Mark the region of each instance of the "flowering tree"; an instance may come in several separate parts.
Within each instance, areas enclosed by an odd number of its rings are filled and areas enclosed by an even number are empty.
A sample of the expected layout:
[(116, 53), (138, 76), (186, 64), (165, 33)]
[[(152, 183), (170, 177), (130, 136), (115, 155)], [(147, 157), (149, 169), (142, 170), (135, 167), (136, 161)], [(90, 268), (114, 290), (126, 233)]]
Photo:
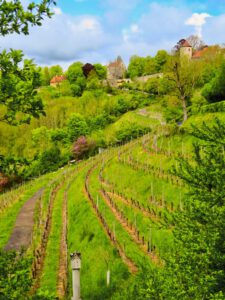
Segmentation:
[(94, 141), (90, 141), (84, 136), (82, 136), (78, 138), (73, 145), (72, 151), (74, 156), (76, 159), (80, 159), (84, 157), (93, 150), (94, 150), (95, 146), (95, 142)]

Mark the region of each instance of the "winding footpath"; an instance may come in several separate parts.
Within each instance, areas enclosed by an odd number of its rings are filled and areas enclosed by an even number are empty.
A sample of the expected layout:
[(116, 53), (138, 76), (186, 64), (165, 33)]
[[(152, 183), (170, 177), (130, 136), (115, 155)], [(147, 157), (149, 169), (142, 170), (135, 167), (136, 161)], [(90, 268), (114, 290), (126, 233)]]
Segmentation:
[(24, 204), (20, 211), (18, 215), (11, 235), (8, 242), (4, 248), (6, 251), (13, 250), (19, 251), (22, 247), (23, 248), (27, 249), (30, 245), (32, 241), (32, 237), (34, 222), (34, 216), (36, 204), (38, 201), (42, 196), (44, 192), (44, 188), (41, 188)]

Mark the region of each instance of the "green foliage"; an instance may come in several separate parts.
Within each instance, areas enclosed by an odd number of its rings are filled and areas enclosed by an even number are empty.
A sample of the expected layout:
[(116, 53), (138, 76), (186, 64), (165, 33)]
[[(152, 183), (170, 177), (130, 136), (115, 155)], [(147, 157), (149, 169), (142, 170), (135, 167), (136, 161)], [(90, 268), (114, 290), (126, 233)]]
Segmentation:
[(169, 57), (168, 53), (164, 50), (159, 50), (154, 58), (149, 56), (145, 57), (133, 56), (131, 57), (130, 62), (128, 68), (128, 76), (131, 78), (158, 73), (163, 71), (165, 64), (166, 64)]
[(37, 4), (34, 2), (32, 2), (28, 5), (26, 11), (23, 7), (21, 1), (15, 0), (11, 1), (7, 1), (3, 0), (5, 1), (1, 1), (0, 8), (1, 13), (0, 16), (0, 31), (2, 36), (16, 32), (17, 34), (21, 33), (25, 34), (29, 34), (29, 25), (36, 26), (41, 26), (42, 24), (43, 16), (51, 17), (52, 13), (49, 8), (50, 4), (55, 4), (55, 1), (51, 0), (44, 0)]
[(160, 79), (158, 78), (152, 78), (150, 79), (146, 82), (144, 90), (149, 93), (151, 94), (158, 95), (159, 93), (159, 89)]
[(95, 70), (99, 79), (101, 80), (106, 79), (107, 75), (107, 68), (104, 66), (98, 63), (96, 64), (94, 64)]
[(130, 60), (130, 62), (128, 68), (128, 73), (130, 78), (134, 78), (142, 75), (144, 71), (144, 58), (137, 56), (132, 56)]
[(201, 106), (200, 112), (203, 113), (210, 113), (221, 112), (225, 112), (225, 101), (222, 101), (218, 102), (206, 105)]
[(133, 139), (138, 137), (150, 131), (150, 128), (145, 127), (141, 126), (136, 123), (125, 122), (127, 123), (123, 123), (121, 127), (116, 133), (116, 138), (118, 142), (123, 142), (128, 141), (133, 138)]
[(174, 233), (175, 252), (167, 257), (165, 266), (160, 270), (152, 274), (148, 274), (149, 278), (144, 282), (139, 281), (139, 285), (134, 290), (133, 299), (188, 299), (225, 299), (225, 294), (224, 285), (225, 281), (224, 264), (224, 219), (225, 215), (224, 190), (225, 162), (223, 148), (225, 146), (224, 137), (225, 125), (218, 121), (212, 126), (205, 125), (199, 129), (195, 127), (193, 131), (194, 136), (199, 139), (199, 143), (195, 145), (194, 150), (195, 154), (194, 158), (194, 162), (189, 162), (184, 159), (180, 160), (180, 169), (176, 170), (176, 174), (186, 182), (190, 189), (188, 201), (186, 200), (184, 211), (176, 213)]
[(216, 102), (221, 101), (225, 99), (225, 61), (223, 61), (220, 66), (215, 77), (208, 83), (205, 85), (202, 91), (202, 95), (210, 102)]
[(87, 135), (88, 131), (88, 127), (87, 123), (85, 119), (82, 115), (78, 114), (73, 114), (68, 122), (68, 135), (71, 142), (78, 139), (78, 137)]
[(29, 123), (32, 116), (33, 117), (38, 118), (40, 114), (44, 114), (43, 105), (40, 97), (34, 89), (38, 87), (39, 83), (39, 72), (35, 68), (35, 66), (32, 61), (25, 60), (22, 68), (19, 66), (22, 61), (23, 55), (21, 51), (12, 50), (8, 53), (4, 50), (0, 55), (0, 65), (1, 69), (0, 80), (0, 97), (1, 115), (0, 120), (8, 123), (11, 125), (15, 125), (23, 123)]
[(83, 63), (77, 62), (69, 66), (68, 70), (67, 71), (67, 77), (71, 85), (71, 89), (72, 91), (74, 96), (81, 96), (83, 92), (86, 87), (86, 79), (83, 73), (82, 64)]
[(32, 262), (31, 258), (26, 257), (24, 251), (18, 252), (17, 253), (12, 251), (8, 252), (1, 251), (0, 254), (0, 299), (3, 300), (23, 299), (27, 299), (27, 293), (31, 287), (32, 281), (30, 270), (30, 267)]
[(60, 167), (65, 164), (68, 160), (67, 156), (66, 160), (61, 156), (61, 152), (59, 148), (55, 145), (52, 145), (51, 147), (41, 152), (39, 156), (34, 158), (32, 162), (28, 168), (26, 170), (24, 177), (28, 178), (41, 175), (50, 172), (55, 171)]
[(54, 76), (58, 76), (63, 74), (63, 71), (61, 66), (57, 65), (53, 66), (52, 65), (49, 69), (49, 73), (50, 81)]
[(45, 68), (41, 68), (40, 72), (41, 76), (40, 74), (41, 78), (41, 85), (44, 86), (48, 86), (50, 83), (51, 78), (50, 77), (49, 68), (47, 67), (43, 67)]
[(168, 61), (166, 69), (167, 70), (166, 77), (168, 81), (172, 82), (171, 88), (172, 86), (173, 88), (170, 93), (178, 97), (183, 111), (183, 121), (186, 121), (188, 117), (188, 107), (190, 103), (190, 99), (191, 99), (194, 93), (195, 89), (198, 85), (201, 78), (201, 69), (197, 62), (189, 60), (187, 57), (181, 57), (178, 55), (170, 58)]
[(168, 51), (163, 50), (159, 50), (156, 55), (155, 58), (156, 71), (159, 72), (161, 72), (162, 71), (165, 64), (167, 63), (169, 56), (167, 52)]

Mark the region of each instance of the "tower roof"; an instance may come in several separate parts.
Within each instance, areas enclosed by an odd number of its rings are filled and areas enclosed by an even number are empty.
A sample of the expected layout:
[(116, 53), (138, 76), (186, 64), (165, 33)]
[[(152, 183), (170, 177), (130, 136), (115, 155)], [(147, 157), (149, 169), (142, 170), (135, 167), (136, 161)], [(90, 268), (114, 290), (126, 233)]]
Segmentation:
[(181, 44), (181, 47), (192, 47), (187, 40), (183, 40)]

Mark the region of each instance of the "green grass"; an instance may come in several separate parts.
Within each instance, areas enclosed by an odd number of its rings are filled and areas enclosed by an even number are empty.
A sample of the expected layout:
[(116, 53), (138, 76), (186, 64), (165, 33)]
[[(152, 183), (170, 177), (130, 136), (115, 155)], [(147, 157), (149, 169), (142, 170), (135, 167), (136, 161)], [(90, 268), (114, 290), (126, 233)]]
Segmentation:
[(56, 296), (57, 278), (58, 271), (60, 252), (60, 241), (61, 237), (62, 219), (62, 204), (63, 202), (65, 183), (63, 187), (57, 192), (56, 197), (54, 201), (54, 205), (52, 215), (51, 231), (49, 237), (47, 245), (46, 254), (44, 261), (44, 265), (42, 274), (40, 282), (40, 290), (44, 290), (49, 292), (51, 294), (55, 294)]
[(150, 260), (146, 258), (145, 254), (143, 252), (133, 241), (131, 237), (116, 218), (109, 207), (108, 206), (102, 198), (101, 194), (99, 193), (101, 186), (101, 185), (98, 180), (99, 168), (97, 168), (92, 174), (91, 178), (90, 179), (90, 191), (95, 200), (96, 199), (99, 198), (99, 209), (102, 214), (105, 218), (112, 232), (115, 229), (117, 239), (121, 245), (125, 245), (125, 252), (127, 256), (139, 266), (145, 262), (146, 263), (150, 262)]
[[(28, 183), (28, 184), (24, 186), (24, 191), (18, 199), (17, 197), (17, 199), (11, 207), (11, 205), (7, 208), (6, 206), (6, 208), (0, 216), (0, 226), (1, 230), (0, 235), (0, 248), (4, 247), (4, 246), (7, 242), (13, 229), (17, 216), (20, 210), (26, 201), (27, 201), (41, 188), (46, 186), (46, 185), (50, 180), (52, 176), (52, 174), (48, 174), (46, 175), (41, 177), (32, 182), (32, 184)], [(16, 198), (16, 193), (15, 196)]]
[(162, 115), (158, 113), (151, 111), (150, 112), (151, 106), (145, 108), (146, 111), (146, 115), (141, 115), (140, 111), (142, 110), (140, 109), (136, 109), (138, 110), (128, 112), (123, 115), (114, 123), (110, 125), (104, 130), (103, 131), (104, 136), (106, 137), (106, 141), (109, 143), (116, 140), (116, 132), (121, 128), (122, 124), (126, 122), (135, 123), (143, 127), (149, 128), (153, 129), (157, 127), (163, 119)]
[[(81, 282), (81, 299), (86, 300), (113, 299), (114, 293), (118, 292), (123, 285), (128, 280), (130, 276), (127, 268), (119, 256), (118, 253), (111, 243), (103, 230), (102, 226), (99, 222), (89, 201), (83, 193), (85, 176), (88, 168), (87, 167), (78, 173), (68, 193), (68, 243), (69, 253), (76, 251), (80, 251), (82, 255)], [(106, 283), (107, 261), (109, 264), (109, 268), (111, 272), (111, 282), (110, 287), (106, 287)], [(71, 293), (71, 286), (70, 288), (70, 295)]]

